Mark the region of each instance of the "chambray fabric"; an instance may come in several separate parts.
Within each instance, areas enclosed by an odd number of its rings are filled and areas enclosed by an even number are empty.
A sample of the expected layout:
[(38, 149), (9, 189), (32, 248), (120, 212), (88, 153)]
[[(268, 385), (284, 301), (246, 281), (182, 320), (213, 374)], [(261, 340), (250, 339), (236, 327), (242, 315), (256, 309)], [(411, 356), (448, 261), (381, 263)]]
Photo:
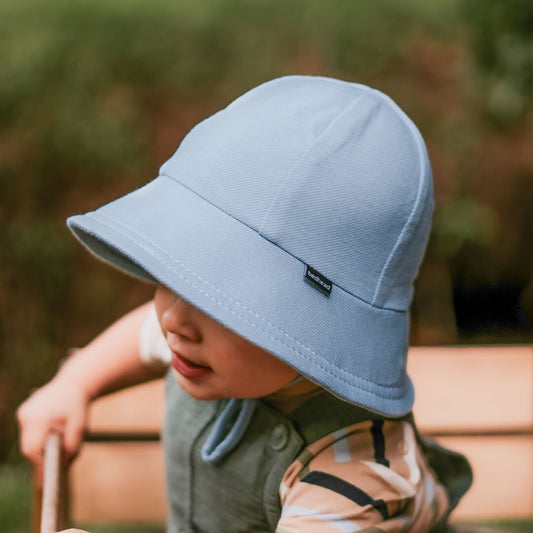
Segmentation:
[[(387, 416), (402, 416), (411, 410), (414, 397), (412, 384), (405, 371), (408, 342), (408, 311), (415, 279), (428, 237), (433, 205), (431, 170), (422, 137), (413, 123), (389, 97), (374, 89), (358, 84), (311, 76), (289, 76), (261, 84), (191, 130), (172, 157), (161, 168), (159, 176), (144, 187), (90, 213), (69, 218), (68, 225), (81, 242), (101, 258), (135, 276), (162, 283), (229, 328), (277, 356), (304, 375), (341, 398)], [(304, 277), (307, 264), (333, 283), (330, 295), (325, 294)]]

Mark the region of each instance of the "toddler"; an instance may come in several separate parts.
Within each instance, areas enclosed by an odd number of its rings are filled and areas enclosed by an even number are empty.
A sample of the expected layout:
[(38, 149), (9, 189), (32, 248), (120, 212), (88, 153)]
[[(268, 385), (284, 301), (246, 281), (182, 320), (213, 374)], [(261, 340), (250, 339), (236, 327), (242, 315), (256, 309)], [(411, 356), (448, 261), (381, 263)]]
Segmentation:
[(115, 267), (155, 285), (155, 299), (130, 313), (68, 359), (53, 380), (31, 396), (18, 410), (22, 450), (39, 468), (45, 436), (52, 429), (62, 432), (66, 453), (73, 458), (80, 445), (87, 406), (91, 399), (112, 390), (167, 374), (166, 389), (167, 410), (163, 432), (169, 503), (168, 532), (182, 532), (423, 532), (443, 530), (448, 516), (472, 481), (467, 460), (420, 437), (411, 414), (414, 399), (413, 386), (406, 372), (409, 310), (415, 278), (429, 235), (433, 207), (431, 171), (424, 143), (415, 125), (389, 97), (367, 86), (320, 77), (288, 76), (259, 85), (192, 129), (157, 177), (147, 185), (88, 214), (70, 217), (67, 225), (89, 250)]

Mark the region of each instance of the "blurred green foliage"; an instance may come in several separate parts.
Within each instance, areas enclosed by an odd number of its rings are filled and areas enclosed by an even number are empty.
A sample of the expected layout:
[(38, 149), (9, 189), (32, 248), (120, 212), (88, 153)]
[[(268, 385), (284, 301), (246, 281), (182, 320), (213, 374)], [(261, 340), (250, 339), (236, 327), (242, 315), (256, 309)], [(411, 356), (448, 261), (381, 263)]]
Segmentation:
[[(151, 179), (191, 127), (251, 87), (276, 76), (299, 73), (333, 76), (373, 85), (390, 94), (419, 125), (427, 141), (434, 168), (437, 205), (434, 234), (413, 307), (413, 342), (457, 342), (462, 340), (454, 322), (453, 289), (457, 280), (471, 279), (490, 284), (508, 276), (523, 285), (523, 321), (520, 340), (530, 339), (533, 304), (531, 235), (532, 163), (526, 148), (530, 147), (531, 31), (531, 9), (527, 1), (420, 0), (359, 2), (346, 0), (113, 0), (2, 0), (0, 10), (0, 266), (0, 461), (16, 450), (13, 411), (30, 390), (50, 378), (68, 346), (83, 344), (114, 318), (150, 296), (150, 290), (96, 262), (74, 242), (63, 225), (66, 216), (91, 209)], [(483, 87), (503, 78), (519, 104), (492, 105)], [(505, 132), (486, 120), (486, 104), (505, 117)], [(517, 336), (497, 337), (492, 332), (481, 340), (513, 340)], [(509, 5), (529, 15), (515, 18)]]
[(0, 465), (0, 528), (3, 533), (20, 533), (29, 531), (31, 524), (31, 511), (32, 493), (30, 481), (31, 477), (30, 469), (25, 465), (22, 464), (18, 465)]
[(462, 0), (462, 11), (472, 30), (470, 36), (477, 65), (483, 75), (483, 81), (488, 112), (497, 121), (505, 125), (522, 115), (531, 104), (531, 96), (533, 92), (533, 3), (528, 0)]

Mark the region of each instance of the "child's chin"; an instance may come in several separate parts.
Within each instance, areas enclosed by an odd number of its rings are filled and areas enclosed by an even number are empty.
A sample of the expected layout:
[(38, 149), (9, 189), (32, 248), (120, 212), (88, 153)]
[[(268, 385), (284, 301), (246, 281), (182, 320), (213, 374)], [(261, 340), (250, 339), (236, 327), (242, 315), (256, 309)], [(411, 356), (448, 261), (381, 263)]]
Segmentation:
[(198, 400), (209, 401), (219, 400), (226, 397), (208, 387), (193, 382), (185, 378), (174, 369), (173, 370), (174, 381), (186, 392), (192, 397)]

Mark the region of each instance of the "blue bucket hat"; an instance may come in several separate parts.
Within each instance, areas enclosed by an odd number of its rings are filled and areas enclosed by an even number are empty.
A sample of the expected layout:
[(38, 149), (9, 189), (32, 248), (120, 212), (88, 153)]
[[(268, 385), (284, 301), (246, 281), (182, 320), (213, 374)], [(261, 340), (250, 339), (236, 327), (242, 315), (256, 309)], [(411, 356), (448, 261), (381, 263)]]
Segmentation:
[(259, 85), (192, 129), (171, 158), (161, 167), (159, 176), (145, 186), (87, 214), (70, 217), (67, 222), (76, 237), (98, 257), (135, 276), (162, 283), (222, 324), (268, 351), (337, 396), (385, 416), (402, 416), (411, 410), (414, 397), (412, 384), (406, 373), (409, 325), (408, 310), (412, 296), (413, 283), (428, 239), (433, 205), (431, 170), (423, 140), (415, 125), (387, 95), (366, 86), (322, 77), (288, 76)]

